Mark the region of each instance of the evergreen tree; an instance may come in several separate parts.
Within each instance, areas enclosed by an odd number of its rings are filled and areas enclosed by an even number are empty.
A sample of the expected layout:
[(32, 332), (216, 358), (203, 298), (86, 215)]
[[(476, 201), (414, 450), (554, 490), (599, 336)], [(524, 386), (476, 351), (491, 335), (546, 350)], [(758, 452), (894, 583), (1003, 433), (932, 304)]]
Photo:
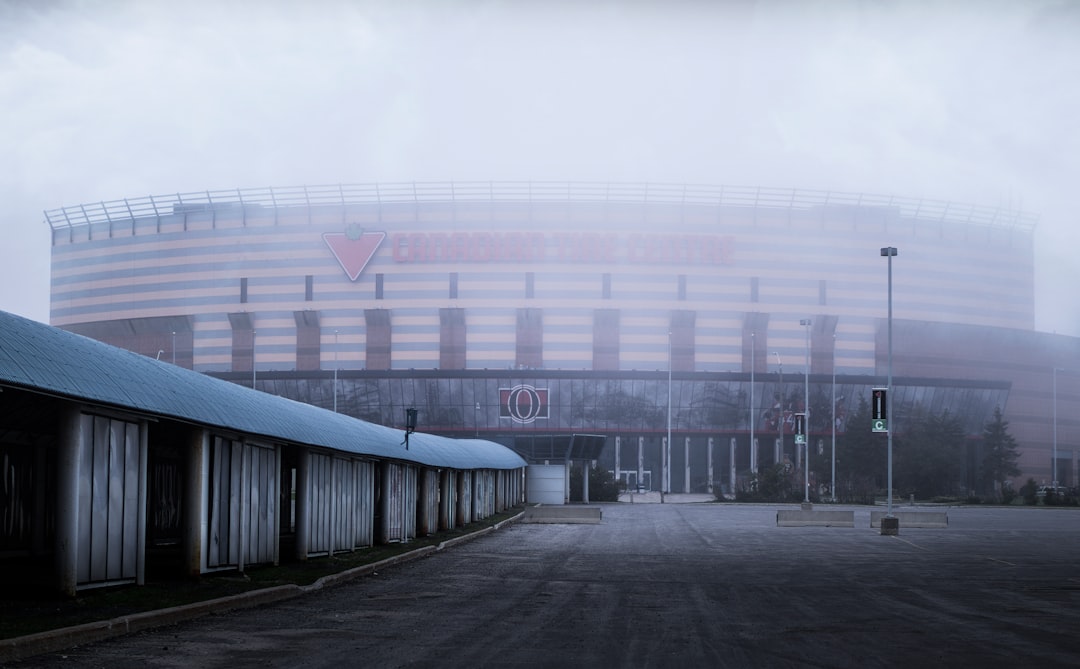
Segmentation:
[(991, 491), (997, 499), (1001, 499), (1001, 489), (1007, 477), (1018, 476), (1021, 472), (1017, 465), (1019, 455), (1015, 438), (1008, 433), (1008, 421), (1004, 420), (1000, 407), (996, 407), (992, 419), (985, 425), (983, 433), (984, 447), (984, 455), (980, 468), (979, 477), (986, 490)]
[(886, 435), (873, 433), (869, 403), (865, 397), (860, 397), (858, 405), (848, 417), (845, 433), (837, 438), (837, 497), (842, 501), (865, 503), (872, 503), (876, 489), (884, 487), (887, 464)]
[(926, 499), (938, 495), (951, 495), (956, 493), (964, 470), (965, 438), (962, 424), (947, 411), (937, 414), (916, 408), (908, 418), (908, 428), (901, 439), (894, 439), (894, 489), (903, 495), (913, 494), (920, 498)]

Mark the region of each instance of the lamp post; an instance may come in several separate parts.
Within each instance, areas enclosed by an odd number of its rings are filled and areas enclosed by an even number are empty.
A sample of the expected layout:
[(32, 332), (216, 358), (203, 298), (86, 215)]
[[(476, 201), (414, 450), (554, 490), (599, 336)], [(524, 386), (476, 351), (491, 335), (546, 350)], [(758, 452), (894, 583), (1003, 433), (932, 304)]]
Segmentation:
[(176, 333), (174, 330), (172, 333), (172, 364), (175, 365), (176, 363)]
[(895, 417), (891, 407), (893, 394), (892, 389), (892, 336), (893, 326), (892, 322), (893, 314), (892, 291), (892, 258), (898, 255), (897, 247), (881, 247), (880, 255), (888, 258), (888, 269), (887, 288), (888, 292), (887, 331), (887, 382), (886, 415), (890, 422), (887, 428), (887, 495), (887, 516), (892, 518), (893, 488), (893, 436)]
[(836, 502), (835, 484), (836, 480), (836, 382), (836, 364), (835, 360), (836, 352), (836, 336), (834, 332), (833, 337), (833, 351), (832, 370), (831, 393), (831, 468), (831, 483), (830, 485), (832, 502)]
[[(754, 406), (755, 392), (754, 386), (756, 333), (752, 331), (751, 336), (752, 340), (751, 353), (751, 379), (750, 394), (749, 433), (750, 437), (749, 451), (751, 472), (757, 474), (757, 454), (754, 440), (755, 418), (755, 410)], [(732, 491), (734, 494), (735, 478), (735, 473), (733, 467), (732, 476)]]
[(252, 389), (256, 389), (256, 332), (253, 328), (252, 333)]
[(333, 332), (335, 337), (334, 358), (333, 391), (333, 410), (336, 414), (338, 410), (338, 329)]
[(407, 451), (409, 447), (409, 436), (415, 431), (417, 424), (417, 418), (418, 410), (414, 408), (406, 408), (406, 420), (404, 440), (403, 443)]
[(804, 397), (804, 481), (805, 488), (804, 502), (809, 502), (809, 424), (810, 413), (809, 394), (810, 346), (810, 327), (812, 323), (811, 319), (800, 319), (800, 325), (804, 326), (806, 346), (805, 351), (805, 374)]
[(1055, 366), (1052, 371), (1053, 388), (1052, 409), (1053, 442), (1052, 465), (1052, 483), (1055, 495), (1057, 493), (1058, 480), (1057, 471), (1057, 458), (1058, 460), (1057, 448), (1057, 373), (1064, 370)]
[(662, 493), (670, 493), (670, 476), (671, 462), (670, 458), (671, 450), (672, 424), (672, 344), (671, 342), (672, 334), (669, 330), (668, 335), (668, 386), (667, 409), (667, 437), (664, 452), (664, 462), (662, 474), (662, 482), (661, 489)]
[(778, 395), (779, 399), (779, 443), (778, 447), (774, 453), (774, 465), (780, 463), (783, 450), (784, 428), (784, 405), (782, 363), (778, 352), (773, 352), (777, 360), (779, 371), (779, 391)]

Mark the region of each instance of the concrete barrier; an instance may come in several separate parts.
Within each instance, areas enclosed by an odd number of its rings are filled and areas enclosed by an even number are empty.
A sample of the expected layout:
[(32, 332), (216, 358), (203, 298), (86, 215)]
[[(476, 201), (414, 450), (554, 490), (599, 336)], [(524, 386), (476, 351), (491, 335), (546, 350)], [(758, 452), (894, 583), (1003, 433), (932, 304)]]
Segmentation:
[[(948, 528), (947, 512), (927, 511), (894, 511), (893, 516), (898, 517), (900, 528)], [(883, 511), (871, 511), (871, 528), (881, 528), (881, 518), (888, 514)]]
[(803, 526), (848, 527), (854, 527), (854, 511), (846, 510), (800, 510), (778, 510), (777, 515), (777, 525), (786, 527)]
[(538, 505), (525, 508), (522, 523), (573, 523), (596, 524), (601, 522), (602, 513), (599, 507), (578, 506), (574, 505), (552, 506)]

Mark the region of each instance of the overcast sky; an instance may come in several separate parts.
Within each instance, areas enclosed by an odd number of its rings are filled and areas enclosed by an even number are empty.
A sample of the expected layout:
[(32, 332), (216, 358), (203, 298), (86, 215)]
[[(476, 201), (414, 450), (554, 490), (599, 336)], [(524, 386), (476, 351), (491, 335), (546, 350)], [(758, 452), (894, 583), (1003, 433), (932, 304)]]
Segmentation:
[(1036, 328), (1080, 336), (1080, 228), (1077, 223), (1080, 177), (1080, 1), (939, 1), (531, 2), (521, 1), (361, 2), (0, 0), (0, 309), (48, 322), (49, 234), (41, 210), (96, 201), (187, 191), (312, 184), (450, 180), (577, 180), (752, 185), (875, 193), (1016, 208), (1038, 214)]

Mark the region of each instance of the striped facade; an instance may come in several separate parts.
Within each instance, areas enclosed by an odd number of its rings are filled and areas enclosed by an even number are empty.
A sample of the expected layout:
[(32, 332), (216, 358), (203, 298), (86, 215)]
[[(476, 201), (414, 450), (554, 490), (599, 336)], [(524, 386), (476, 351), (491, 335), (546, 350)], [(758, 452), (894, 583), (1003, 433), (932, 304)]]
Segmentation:
[[(876, 328), (885, 311), (886, 273), (877, 249), (884, 244), (900, 247), (893, 287), (895, 318), (1031, 330), (1034, 321), (1032, 237), (1030, 231), (905, 218), (890, 209), (837, 207), (800, 210), (635, 204), (469, 203), (421, 206), (383, 204), (289, 210), (195, 211), (138, 219), (126, 225), (100, 223), (54, 232), (51, 323), (119, 343), (153, 355), (159, 352), (199, 371), (250, 371), (253, 345), (256, 370), (367, 369), (501, 369), (510, 368), (650, 370), (666, 368), (671, 331), (673, 367), (682, 371), (729, 371), (747, 368), (747, 334), (753, 332), (760, 352), (795, 361), (803, 357), (806, 333), (798, 321), (808, 317), (819, 322), (811, 332), (814, 358), (833, 357), (839, 373), (873, 373)], [(347, 235), (383, 238), (353, 281), (347, 259), (339, 259), (327, 238), (337, 235), (343, 248), (363, 245)]]
[[(887, 264), (879, 249), (893, 245), (892, 311), (899, 332), (894, 367), (911, 405), (968, 406), (968, 392), (983, 398), (966, 417), (972, 438), (996, 404), (1002, 404), (1021, 444), (1024, 475), (1048, 480), (1051, 448), (1050, 369), (1080, 367), (1077, 339), (1034, 333), (1034, 219), (1024, 214), (948, 203), (852, 194), (688, 186), (487, 184), (368, 185), (211, 192), (83, 205), (45, 212), (53, 231), (51, 324), (177, 364), (307, 401), (387, 425), (397, 420), (402, 406), (420, 406), (425, 429), (510, 442), (520, 433), (604, 432), (627, 444), (664, 438), (665, 369), (674, 372), (673, 441), (696, 439), (684, 461), (712, 462), (703, 444), (723, 444), (715, 457), (734, 471), (757, 467), (750, 450), (769, 462), (775, 447), (755, 444), (776, 391), (795, 412), (806, 400), (796, 384), (810, 371), (811, 433), (823, 439), (831, 376), (840, 374), (852, 392), (881, 384), (887, 369)], [(1078, 377), (1058, 374), (1060, 466), (1076, 482), (1080, 436)], [(552, 412), (545, 422), (508, 420), (500, 393), (517, 386), (549, 387)], [(754, 405), (719, 423), (700, 413), (699, 398), (721, 396)], [(615, 421), (599, 419), (626, 397), (646, 409)], [(616, 469), (637, 456), (606, 450), (604, 466)], [(674, 487), (705, 485), (704, 464)], [(794, 450), (792, 444), (779, 444), (775, 460)], [(986, 342), (986, 351), (968, 346), (971, 336)], [(670, 456), (679, 479), (680, 454)]]

